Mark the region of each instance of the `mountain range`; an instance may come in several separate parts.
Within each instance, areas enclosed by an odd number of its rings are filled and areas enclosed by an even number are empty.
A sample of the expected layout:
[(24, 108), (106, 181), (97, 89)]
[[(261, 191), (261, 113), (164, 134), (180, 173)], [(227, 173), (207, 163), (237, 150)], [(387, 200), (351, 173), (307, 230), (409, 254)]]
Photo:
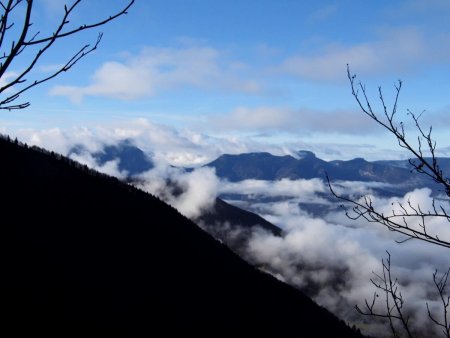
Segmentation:
[[(327, 175), (333, 180), (390, 183), (388, 184), (419, 186), (431, 183), (424, 175), (411, 175), (411, 167), (407, 160), (391, 161), (377, 161), (369, 162), (362, 158), (357, 158), (346, 161), (341, 160), (325, 161), (317, 157), (314, 153), (307, 151), (299, 151), (296, 157), (290, 155), (278, 156), (263, 152), (259, 153), (246, 153), (235, 155), (225, 154), (205, 166), (215, 168), (217, 176), (232, 182), (241, 181), (247, 179), (271, 180), (290, 179), (308, 179), (317, 178), (324, 179)], [(443, 172), (450, 173), (450, 158), (439, 158)]]
[[(412, 172), (408, 160), (390, 160), (368, 161), (362, 158), (357, 158), (350, 160), (338, 160), (326, 161), (317, 157), (313, 152), (303, 150), (298, 152), (293, 156), (289, 155), (279, 156), (264, 152), (259, 152), (236, 154), (224, 154), (204, 166), (214, 168), (218, 177), (233, 182), (249, 179), (265, 180), (296, 179), (309, 179), (316, 178), (325, 179), (326, 174), (333, 180), (389, 183), (390, 184), (408, 186), (427, 186), (432, 182), (424, 175), (418, 175)], [(103, 149), (91, 154), (100, 166), (109, 161), (117, 160), (119, 170), (127, 172), (129, 176), (137, 175), (153, 168), (154, 164), (150, 155), (145, 153), (129, 140), (124, 140), (115, 145), (105, 145)], [(450, 176), (450, 158), (438, 158), (441, 169), (445, 175)], [(87, 150), (81, 146), (75, 146), (69, 151), (68, 156)]]

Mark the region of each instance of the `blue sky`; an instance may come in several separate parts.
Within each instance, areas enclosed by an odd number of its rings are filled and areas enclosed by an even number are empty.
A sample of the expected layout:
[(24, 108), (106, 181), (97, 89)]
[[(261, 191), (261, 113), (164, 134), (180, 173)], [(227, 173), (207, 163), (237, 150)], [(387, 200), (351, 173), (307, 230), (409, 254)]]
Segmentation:
[[(35, 67), (37, 76), (62, 63), (84, 44), (94, 42), (99, 30), (105, 34), (98, 50), (81, 61), (69, 72), (27, 93), (24, 99), (31, 101), (31, 107), (21, 111), (1, 112), (0, 123), (3, 132), (22, 134), (24, 129), (36, 131), (58, 128), (67, 132), (76, 127), (120, 126), (138, 121), (192, 132), (204, 138), (231, 139), (263, 145), (276, 145), (294, 148), (311, 148), (322, 156), (349, 158), (359, 156), (372, 158), (400, 156), (395, 142), (360, 112), (351, 94), (346, 74), (346, 63), (366, 85), (371, 98), (377, 104), (377, 87), (381, 85), (389, 102), (392, 98), (395, 83), (399, 78), (404, 82), (399, 108), (400, 119), (407, 121), (406, 108), (419, 113), (425, 109), (424, 124), (433, 124), (441, 154), (450, 156), (449, 118), (450, 62), (450, 2), (441, 0), (376, 1), (206, 0), (137, 0), (128, 15), (96, 30), (63, 40)], [(85, 1), (70, 21), (75, 25), (91, 22), (113, 13), (126, 4), (126, 0)], [(36, 2), (33, 19), (35, 30), (51, 31), (61, 14), (65, 0), (45, 0)], [(14, 66), (20, 69), (20, 61)]]

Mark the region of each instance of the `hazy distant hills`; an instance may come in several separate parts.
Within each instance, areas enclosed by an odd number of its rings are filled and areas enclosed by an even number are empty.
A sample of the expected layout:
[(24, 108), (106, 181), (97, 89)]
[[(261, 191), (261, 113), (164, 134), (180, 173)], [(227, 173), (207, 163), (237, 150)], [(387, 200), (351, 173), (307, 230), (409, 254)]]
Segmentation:
[[(269, 180), (290, 179), (308, 179), (317, 178), (324, 179), (326, 172), (332, 180), (337, 180), (371, 182), (377, 182), (395, 184), (418, 185), (425, 185), (431, 183), (422, 175), (412, 174), (410, 165), (407, 160), (389, 161), (375, 161), (369, 162), (362, 158), (357, 158), (345, 161), (341, 160), (325, 161), (317, 157), (312, 151), (299, 151), (296, 157), (289, 155), (279, 156), (264, 152), (236, 154), (238, 155), (225, 154), (205, 166), (215, 168), (218, 177), (233, 182), (241, 181), (247, 179)], [(129, 176), (137, 175), (153, 168), (154, 164), (151, 158), (127, 139), (115, 145), (105, 145), (102, 151), (95, 152), (91, 154), (98, 164), (102, 165), (109, 161), (116, 160), (120, 161), (118, 167), (120, 171), (127, 171)], [(450, 158), (438, 158), (439, 162), (444, 173), (450, 176)], [(78, 154), (86, 150), (78, 145), (70, 150), (69, 155), (73, 153)]]
[[(126, 171), (130, 177), (152, 169), (154, 165), (151, 159), (139, 148), (135, 146), (128, 140), (124, 140), (115, 145), (105, 145), (101, 151), (94, 152), (89, 154), (95, 159), (99, 165), (103, 165), (107, 162), (117, 160), (118, 162), (118, 167), (119, 171)], [(69, 150), (68, 156), (74, 154), (79, 155), (88, 151), (85, 147), (78, 145)]]
[(172, 208), (154, 197), (117, 180), (94, 172), (63, 157), (26, 148), (0, 139), (2, 192), (1, 196), (2, 216), (2, 295), (3, 331), (9, 332), (9, 336), (108, 337), (139, 337), (143, 336), (174, 337), (353, 337), (359, 336), (329, 312), (318, 306), (300, 292), (253, 268)]
[[(384, 165), (393, 166), (401, 168), (409, 169), (412, 167), (411, 166), (408, 160), (383, 160), (379, 161), (376, 161), (375, 163)], [(447, 177), (449, 177), (450, 175), (450, 158), (438, 157), (440, 158), (437, 158), (440, 168)], [(424, 158), (427, 159), (431, 164), (433, 159), (429, 158)]]
[(318, 178), (325, 179), (326, 172), (334, 180), (363, 181), (372, 181), (397, 184), (404, 183), (412, 178), (408, 169), (398, 165), (393, 165), (387, 162), (369, 162), (361, 158), (345, 161), (336, 160), (327, 162), (316, 157), (314, 153), (307, 151), (300, 151), (298, 159), (288, 155), (282, 156), (277, 156), (267, 153), (247, 153), (236, 155), (223, 155), (206, 165), (216, 169), (216, 174), (220, 177), (234, 182), (249, 179), (272, 180), (277, 180), (285, 178), (290, 179), (307, 179)]

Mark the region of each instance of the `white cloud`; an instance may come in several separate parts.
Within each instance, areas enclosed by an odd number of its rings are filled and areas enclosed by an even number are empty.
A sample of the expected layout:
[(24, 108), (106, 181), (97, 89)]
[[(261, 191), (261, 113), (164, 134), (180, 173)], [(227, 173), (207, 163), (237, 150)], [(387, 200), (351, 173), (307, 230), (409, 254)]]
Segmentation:
[(122, 179), (126, 178), (129, 173), (126, 171), (121, 171), (119, 168), (119, 160), (117, 159), (112, 160), (100, 165), (91, 154), (87, 151), (83, 151), (80, 153), (72, 153), (70, 156), (71, 159), (96, 170), (99, 172)]
[(190, 218), (194, 219), (198, 217), (204, 212), (214, 206), (217, 195), (219, 180), (216, 176), (214, 169), (208, 168), (199, 168), (189, 172), (183, 170), (178, 168), (171, 167), (166, 163), (160, 161), (156, 163), (156, 167), (139, 176), (141, 181), (138, 185), (140, 188), (159, 197), (167, 203), (171, 205), (184, 215)]
[(225, 61), (221, 52), (213, 47), (184, 47), (182, 48), (145, 48), (137, 56), (128, 56), (124, 62), (111, 61), (103, 64), (94, 74), (91, 79), (91, 84), (83, 87), (71, 86), (57, 86), (51, 89), (51, 95), (66, 96), (75, 102), (81, 102), (85, 96), (100, 96), (128, 100), (133, 100), (153, 96), (167, 90), (188, 87), (202, 88), (208, 90), (221, 89), (246, 92), (247, 93), (258, 93), (262, 88), (255, 80), (245, 80), (239, 75), (245, 68), (236, 68), (235, 63)]
[(267, 196), (276, 197), (297, 197), (301, 196), (303, 200), (309, 200), (313, 198), (315, 194), (325, 192), (326, 188), (324, 182), (319, 179), (310, 179), (312, 180), (301, 179), (297, 180), (283, 179), (276, 181), (270, 181), (250, 179), (244, 181), (234, 182), (224, 182), (221, 184), (220, 191), (221, 194), (241, 194), (243, 191), (247, 195)]
[(44, 73), (54, 73), (60, 70), (64, 67), (64, 64), (49, 64), (45, 65), (42, 65), (38, 67), (39, 71), (43, 72)]
[(42, 3), (42, 4), (46, 10), (52, 13), (61, 12), (61, 14), (64, 9), (64, 5), (65, 5), (69, 2), (66, 0), (43, 0)]
[[(444, 273), (449, 266), (448, 249), (442, 248), (418, 241), (412, 241), (399, 245), (394, 240), (403, 238), (397, 233), (392, 233), (382, 226), (360, 220), (356, 222), (346, 217), (343, 211), (336, 211), (339, 203), (326, 197), (328, 188), (319, 180), (294, 180), (268, 181), (248, 180), (237, 182), (221, 182), (219, 193), (234, 194), (237, 204), (259, 214), (272, 223), (283, 229), (283, 235), (278, 237), (261, 230), (253, 231), (247, 249), (247, 258), (278, 278), (299, 287), (321, 304), (351, 323), (359, 324), (366, 329), (363, 333), (376, 335), (385, 332), (385, 327), (359, 315), (354, 309), (355, 304), (364, 305), (364, 299), (371, 299), (374, 291), (369, 279), (373, 277), (372, 271), (380, 272), (381, 258), (385, 258), (387, 249), (391, 253), (394, 278), (398, 278), (405, 301), (405, 305), (412, 317), (412, 326), (421, 333), (424, 328), (430, 331), (435, 329), (427, 320), (426, 301), (435, 309), (438, 303), (438, 296), (433, 284), (432, 275), (435, 268)], [(427, 189), (418, 189), (398, 197), (387, 198), (373, 197), (374, 207), (386, 214), (391, 213), (392, 208), (398, 208), (395, 202), (401, 202), (406, 206), (409, 200), (413, 206), (420, 204), (423, 210), (431, 210), (431, 191)], [(373, 182), (339, 182), (335, 188), (357, 198), (363, 194), (374, 194), (374, 188), (387, 187), (389, 185)], [(443, 219), (435, 219), (429, 222), (429, 233), (439, 234), (443, 238), (449, 238), (450, 234), (447, 221)], [(304, 204), (315, 204), (322, 209), (322, 215), (315, 217), (303, 209)], [(448, 201), (441, 204), (446, 210), (450, 210)], [(246, 196), (241, 202), (236, 194)], [(239, 238), (239, 234), (233, 233), (232, 236)], [(415, 221), (411, 219), (411, 227)]]
[[(1, 88), (9, 84), (9, 83), (17, 78), (19, 74), (17, 72), (13, 71), (6, 71), (0, 79), (0, 88)], [(12, 86), (5, 91), (5, 93), (9, 93), (13, 91)]]
[(405, 1), (398, 5), (393, 7), (386, 10), (388, 14), (397, 19), (403, 16), (409, 16), (412, 14), (418, 14), (422, 18), (426, 18), (430, 19), (428, 24), (433, 24), (432, 20), (436, 18), (437, 15), (448, 15), (450, 12), (450, 3), (446, 0), (408, 0), (410, 1)]
[(417, 70), (423, 62), (430, 62), (436, 57), (430, 54), (429, 50), (436, 50), (431, 45), (439, 49), (446, 48), (435, 44), (416, 28), (402, 28), (400, 29), (387, 29), (381, 30), (380, 39), (348, 46), (331, 43), (320, 52), (307, 55), (299, 55), (287, 58), (277, 69), (279, 72), (297, 76), (304, 79), (322, 81), (340, 82), (345, 81), (345, 70), (346, 64), (350, 64), (351, 68), (359, 74), (367, 75), (393, 73), (398, 74), (404, 71)]
[[(250, 240), (247, 253), (250, 260), (289, 283), (299, 287), (314, 298), (318, 302), (351, 323), (363, 324), (366, 329), (363, 333), (376, 335), (386, 329), (373, 324), (372, 318), (367, 321), (353, 310), (355, 304), (363, 305), (366, 298), (371, 300), (374, 290), (370, 283), (370, 278), (374, 277), (372, 271), (379, 273), (381, 265), (380, 260), (385, 257), (385, 250), (389, 250), (392, 255), (392, 270), (394, 278), (398, 278), (399, 284), (406, 303), (405, 307), (410, 311), (412, 326), (419, 331), (427, 327), (428, 333), (435, 328), (427, 321), (426, 302), (433, 304), (438, 300), (432, 280), (432, 274), (436, 268), (442, 272), (448, 268), (448, 250), (417, 241), (412, 241), (399, 246), (394, 241), (397, 235), (378, 225), (352, 221), (333, 213), (330, 217), (320, 218), (312, 217), (302, 210), (297, 198), (288, 198), (283, 201), (273, 202), (264, 202), (263, 215), (270, 221), (283, 227), (284, 233), (281, 238), (260, 230), (254, 232)], [(417, 190), (396, 199), (404, 201), (409, 199), (421, 203), (427, 209), (429, 202), (429, 191)], [(382, 210), (391, 208), (392, 199), (379, 199), (377, 206)], [(444, 221), (439, 224), (448, 227), (448, 222)], [(289, 196), (289, 191), (286, 187), (285, 196)]]
[(329, 5), (325, 5), (321, 7), (317, 10), (313, 12), (309, 15), (309, 20), (314, 22), (318, 22), (328, 20), (334, 15), (335, 15), (338, 10), (338, 5), (336, 4), (331, 4)]
[(322, 111), (307, 109), (302, 109), (294, 110), (289, 108), (264, 106), (256, 107), (245, 107), (241, 106), (226, 114), (220, 116), (210, 117), (209, 122), (215, 129), (222, 130), (229, 130), (265, 132), (312, 132), (327, 133), (348, 134), (352, 135), (374, 133), (382, 130), (367, 117), (359, 112), (351, 111)]
[(214, 206), (217, 195), (217, 190), (219, 182), (214, 170), (210, 168), (200, 168), (188, 173), (187, 173), (179, 177), (178, 184), (183, 188), (183, 192), (174, 201), (173, 205), (183, 214), (191, 218), (195, 218), (199, 216), (204, 212)]

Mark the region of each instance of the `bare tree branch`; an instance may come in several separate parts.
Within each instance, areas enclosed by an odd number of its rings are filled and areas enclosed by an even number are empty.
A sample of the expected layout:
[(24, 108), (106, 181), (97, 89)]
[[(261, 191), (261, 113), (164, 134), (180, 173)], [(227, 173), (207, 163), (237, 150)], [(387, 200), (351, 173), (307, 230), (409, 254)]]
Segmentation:
[(404, 308), (404, 302), (403, 297), (399, 288), (399, 284), (397, 279), (393, 279), (391, 272), (391, 254), (386, 250), (388, 256), (386, 260), (382, 259), (382, 266), (383, 270), (381, 275), (374, 273), (375, 279), (371, 279), (372, 284), (379, 290), (383, 292), (385, 296), (385, 312), (380, 312), (375, 309), (376, 302), (379, 297), (378, 293), (376, 291), (370, 304), (366, 299), (365, 301), (365, 310), (361, 309), (358, 305), (355, 306), (356, 310), (362, 315), (382, 318), (387, 320), (392, 333), (394, 337), (399, 337), (403, 336), (399, 333), (394, 321), (398, 321), (407, 337), (411, 338), (414, 337), (409, 327), (409, 318), (404, 313), (403, 306)]
[[(331, 183), (330, 179), (327, 174), (326, 179), (331, 192), (335, 197), (353, 206), (349, 209), (344, 206), (347, 217), (353, 220), (363, 219), (371, 223), (377, 223), (385, 226), (388, 230), (396, 232), (406, 236), (406, 239), (398, 241), (403, 242), (413, 239), (416, 239), (443, 247), (450, 248), (450, 242), (441, 238), (436, 234), (428, 232), (427, 227), (428, 219), (437, 218), (442, 218), (450, 222), (450, 216), (442, 206), (436, 207), (436, 203), (433, 199), (433, 211), (423, 212), (419, 206), (415, 206), (408, 202), (408, 207), (412, 210), (408, 210), (399, 202), (395, 203), (399, 206), (400, 211), (392, 210), (392, 214), (387, 215), (375, 209), (371, 196), (363, 196), (362, 201), (357, 200), (337, 193)], [(420, 219), (418, 227), (414, 227), (407, 222), (413, 219)]]
[[(446, 196), (450, 198), (450, 179), (444, 175), (436, 155), (436, 143), (432, 136), (432, 127), (425, 128), (420, 124), (420, 119), (424, 112), (417, 115), (407, 109), (407, 115), (413, 120), (417, 133), (417, 138), (413, 142), (406, 131), (402, 121), (397, 122), (398, 101), (402, 86), (400, 79), (395, 86), (395, 98), (391, 110), (386, 104), (381, 87), (378, 88), (378, 95), (382, 108), (380, 113), (375, 112), (368, 97), (365, 86), (360, 82), (356, 83), (356, 76), (351, 74), (349, 66), (347, 64), (347, 75), (350, 82), (351, 92), (362, 112), (393, 135), (401, 148), (406, 149), (412, 156), (409, 162), (415, 172), (426, 175), (443, 188)], [(450, 222), (450, 214), (432, 197), (430, 211), (408, 199), (406, 202), (393, 202), (391, 213), (386, 213), (376, 208), (372, 197), (367, 195), (357, 199), (351, 196), (346, 196), (338, 193), (331, 183), (328, 174), (326, 178), (332, 195), (344, 202), (344, 206), (347, 217), (353, 220), (363, 219), (368, 222), (383, 225), (389, 230), (404, 235), (405, 238), (396, 242), (402, 243), (415, 239), (435, 245), (450, 248), (450, 242), (448, 238), (441, 238), (439, 234), (434, 232), (430, 225), (432, 220), (441, 219)], [(386, 260), (382, 260), (383, 271), (381, 275), (374, 273), (375, 278), (370, 280), (377, 290), (371, 301), (365, 300), (365, 306), (362, 310), (357, 304), (355, 309), (363, 315), (386, 319), (394, 337), (402, 336), (399, 332), (397, 322), (407, 337), (412, 337), (412, 333), (409, 327), (409, 318), (405, 315), (403, 297), (399, 288), (398, 280), (392, 277), (391, 254), (387, 252), (388, 256)], [(450, 310), (450, 297), (445, 291), (450, 271), (450, 267), (439, 279), (437, 269), (433, 275), (434, 284), (438, 292), (442, 310), (442, 316), (435, 316), (427, 302), (428, 316), (431, 322), (441, 329), (445, 337), (450, 338), (449, 314)], [(379, 311), (377, 305), (380, 290), (384, 295), (384, 311)]]
[[(367, 94), (366, 88), (361, 82), (356, 83), (356, 76), (351, 74), (349, 66), (347, 64), (347, 74), (350, 84), (352, 93), (362, 112), (391, 133), (396, 139), (400, 147), (409, 151), (414, 156), (409, 161), (414, 171), (425, 175), (431, 178), (442, 187), (448, 197), (450, 197), (450, 179), (445, 177), (439, 165), (436, 155), (436, 143), (432, 138), (432, 128), (424, 129), (421, 125), (419, 120), (422, 114), (416, 115), (408, 110), (408, 114), (413, 121), (418, 133), (416, 146), (408, 139), (403, 122), (396, 122), (399, 97), (403, 83), (399, 80), (395, 87), (395, 99), (390, 111), (385, 101), (381, 87), (377, 88), (382, 108), (382, 113), (378, 114), (374, 111)], [(375, 209), (371, 196), (365, 196), (359, 200), (339, 194), (333, 189), (329, 177), (327, 176), (328, 185), (332, 194), (337, 198), (351, 205), (351, 209), (346, 209), (346, 215), (352, 220), (363, 219), (369, 222), (381, 224), (391, 231), (398, 232), (406, 237), (398, 243), (403, 243), (410, 240), (415, 239), (427, 242), (436, 245), (450, 248), (450, 241), (431, 231), (428, 225), (432, 219), (443, 219), (450, 222), (450, 216), (442, 205), (437, 205), (436, 200), (432, 199), (432, 210), (422, 210), (421, 205), (414, 205), (410, 200), (404, 206), (401, 202), (394, 203), (391, 215)], [(426, 157), (425, 152), (430, 153), (430, 158)]]
[[(48, 37), (33, 41), (26, 42), (25, 45), (31, 45), (40, 44), (51, 40), (60, 38), (68, 36), (79, 32), (85, 30), (101, 26), (123, 15), (128, 14), (128, 10), (133, 4), (136, 0), (131, 0), (128, 4), (124, 9), (114, 15), (108, 17), (108, 18), (98, 22), (90, 24), (84, 24), (80, 26), (76, 29), (68, 31), (63, 33), (57, 32), (53, 33), (51, 37)], [(65, 17), (66, 19), (75, 8), (83, 0), (77, 0), (73, 5), (69, 7), (65, 6)], [(69, 22), (63, 20), (64, 25)]]
[[(0, 109), (22, 109), (29, 106), (30, 102), (14, 103), (23, 93), (36, 86), (53, 78), (70, 69), (81, 59), (96, 50), (101, 40), (103, 34), (99, 33), (97, 40), (93, 45), (87, 44), (83, 46), (66, 61), (64, 65), (50, 75), (30, 82), (26, 84), (29, 75), (41, 58), (55, 43), (59, 39), (90, 29), (104, 25), (115, 19), (128, 13), (128, 9), (132, 6), (135, 0), (129, 0), (126, 6), (118, 12), (100, 21), (88, 24), (83, 24), (75, 29), (65, 31), (66, 26), (70, 22), (69, 17), (83, 0), (76, 0), (70, 7), (64, 6), (64, 14), (54, 32), (49, 36), (38, 39), (39, 31), (29, 37), (29, 30), (32, 24), (30, 20), (33, 7), (33, 0), (25, 0), (26, 6), (22, 27), (19, 38), (9, 37), (12, 42), (12, 46), (5, 49), (3, 45), (9, 29), (15, 24), (8, 22), (10, 16), (13, 11), (24, 0), (9, 0), (7, 4), (0, 2), (0, 5), (3, 10), (0, 20), (0, 61), (0, 78), (4, 78), (12, 63), (28, 47), (35, 47), (40, 46), (31, 58), (27, 65), (10, 80), (5, 83), (0, 89), (0, 94), (9, 93), (5, 98), (0, 99)], [(11, 93), (10, 90), (17, 87), (21, 87)]]
[[(418, 116), (408, 110), (408, 114), (414, 122), (419, 132), (418, 141), (418, 146), (416, 147), (408, 140), (402, 122), (398, 123), (395, 122), (399, 97), (402, 85), (400, 79), (395, 87), (396, 93), (394, 104), (391, 111), (389, 112), (384, 101), (381, 87), (379, 87), (379, 97), (383, 107), (384, 121), (373, 111), (366, 93), (365, 86), (360, 82), (355, 84), (356, 75), (351, 74), (349, 66), (347, 64), (347, 75), (350, 82), (352, 93), (362, 111), (376, 122), (395, 136), (399, 144), (399, 146), (409, 151), (413, 156), (413, 160), (409, 160), (414, 170), (420, 173), (423, 173), (430, 177), (436, 182), (444, 187), (446, 193), (450, 198), (450, 179), (444, 176), (442, 171), (439, 167), (435, 152), (436, 148), (436, 143), (432, 138), (432, 127), (426, 133), (420, 124), (419, 120), (423, 112)], [(427, 160), (422, 149), (424, 140), (428, 151), (430, 152), (431, 160)], [(364, 101), (361, 101), (359, 93), (359, 89), (363, 92)]]
[(449, 318), (450, 306), (450, 295), (445, 295), (445, 290), (450, 271), (450, 267), (445, 274), (443, 274), (441, 278), (438, 278), (438, 271), (436, 270), (433, 274), (433, 280), (436, 287), (438, 291), (440, 300), (441, 300), (443, 311), (443, 318), (441, 322), (431, 313), (428, 302), (427, 307), (428, 315), (431, 321), (441, 328), (443, 333), (445, 337), (450, 338), (450, 322)]

